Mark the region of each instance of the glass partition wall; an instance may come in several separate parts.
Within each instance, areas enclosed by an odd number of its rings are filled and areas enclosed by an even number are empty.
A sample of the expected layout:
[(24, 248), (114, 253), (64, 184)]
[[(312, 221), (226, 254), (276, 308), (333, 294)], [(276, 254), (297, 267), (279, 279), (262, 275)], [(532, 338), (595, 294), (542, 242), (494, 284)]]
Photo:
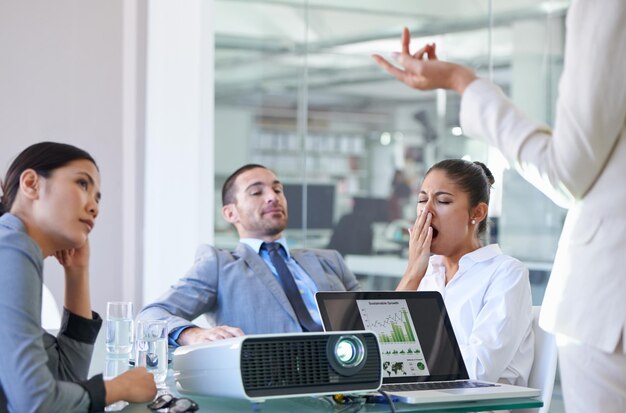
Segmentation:
[[(371, 58), (372, 53), (389, 54), (400, 49), (400, 36), (403, 25), (412, 30), (414, 47), (436, 41), (439, 57), (472, 66), (480, 76), (491, 78), (530, 115), (551, 125), (558, 78), (562, 67), (564, 17), (568, 2), (521, 0), (506, 2), (479, 1), (347, 0), (340, 2), (328, 0), (215, 0), (215, 187), (218, 192), (227, 176), (244, 163), (260, 163), (274, 170), (285, 185), (290, 221), (287, 237), (292, 247), (333, 248), (341, 252), (366, 289), (393, 289), (405, 270), (407, 248), (406, 229), (416, 217), (417, 190), (428, 166), (444, 158), (461, 158), (484, 161), (496, 175), (490, 214), (490, 242), (499, 242), (503, 250), (525, 262), (530, 267), (535, 304), (540, 303), (565, 214), (509, 168), (497, 152), (476, 141), (465, 138), (458, 122), (460, 96), (442, 91), (418, 92), (401, 84), (380, 69)], [(231, 248), (237, 243), (237, 235), (221, 217), (220, 193), (216, 193), (215, 242), (218, 247)]]

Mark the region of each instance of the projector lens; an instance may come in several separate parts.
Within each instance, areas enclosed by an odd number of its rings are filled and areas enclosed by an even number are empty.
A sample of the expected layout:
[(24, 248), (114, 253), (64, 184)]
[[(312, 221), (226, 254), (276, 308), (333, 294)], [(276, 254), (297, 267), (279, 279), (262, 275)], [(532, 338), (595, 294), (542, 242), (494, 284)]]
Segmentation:
[(354, 360), (356, 354), (356, 350), (352, 341), (346, 340), (345, 339), (337, 343), (336, 354), (339, 360), (343, 364), (351, 364)]
[(335, 355), (338, 362), (344, 367), (350, 367), (355, 366), (361, 363), (364, 357), (364, 346), (361, 340), (354, 336), (344, 336), (339, 338), (335, 346)]

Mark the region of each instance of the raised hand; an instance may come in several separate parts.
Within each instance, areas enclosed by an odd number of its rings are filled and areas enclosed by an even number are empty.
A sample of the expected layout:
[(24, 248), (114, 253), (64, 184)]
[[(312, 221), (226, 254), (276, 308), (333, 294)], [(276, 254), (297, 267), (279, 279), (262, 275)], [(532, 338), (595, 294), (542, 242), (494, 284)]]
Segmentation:
[(106, 404), (109, 405), (118, 401), (123, 400), (132, 403), (140, 403), (150, 401), (156, 394), (156, 385), (154, 381), (154, 376), (150, 373), (148, 373), (145, 367), (136, 367), (110, 380), (105, 381), (106, 397)]
[(88, 270), (90, 252), (89, 241), (88, 239), (82, 247), (78, 248), (56, 251), (53, 255), (64, 268), (67, 275), (68, 271), (72, 275), (79, 275)]
[(53, 254), (65, 270), (65, 292), (64, 307), (73, 313), (82, 317), (90, 319), (92, 318), (89, 289), (89, 258), (90, 254), (89, 241), (88, 239), (84, 245), (79, 248), (58, 251)]
[(410, 87), (421, 90), (428, 90), (440, 88), (455, 90), (461, 94), (465, 89), (476, 77), (472, 70), (460, 65), (438, 60), (436, 53), (436, 47), (434, 43), (425, 45), (412, 55), (410, 51), (410, 31), (405, 27), (402, 34), (402, 53), (391, 53), (394, 58), (403, 68), (398, 68), (379, 55), (373, 55), (374, 60), (389, 73)]
[(396, 290), (416, 290), (424, 276), (428, 267), (430, 255), (430, 249), (432, 238), (432, 228), (430, 225), (432, 217), (431, 213), (424, 210), (418, 210), (418, 216), (412, 228), (409, 229), (410, 238), (409, 239), (409, 255), (407, 269)]

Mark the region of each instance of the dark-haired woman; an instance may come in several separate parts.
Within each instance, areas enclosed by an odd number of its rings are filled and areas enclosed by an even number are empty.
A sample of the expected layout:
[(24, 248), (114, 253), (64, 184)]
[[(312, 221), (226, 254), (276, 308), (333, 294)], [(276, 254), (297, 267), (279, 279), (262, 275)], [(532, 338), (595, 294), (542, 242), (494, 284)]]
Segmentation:
[(497, 244), (481, 246), (480, 236), (485, 233), (490, 191), (494, 179), (487, 167), (481, 163), (454, 159), (439, 162), (430, 168), (424, 179), (418, 196), (417, 219), (410, 231), (409, 257), (407, 269), (397, 290), (439, 291), (442, 295), (470, 377), (478, 380), (497, 381), (518, 385), (526, 385), (533, 360), (532, 302), (527, 268), (519, 261), (503, 254)]
[[(157, 391), (152, 376), (143, 368), (131, 370), (107, 382), (99, 375), (87, 380), (87, 376), (94, 343), (102, 322), (98, 314), (91, 311), (88, 273), (89, 251), (88, 237), (94, 226), (99, 211), (100, 189), (100, 176), (95, 161), (87, 152), (70, 145), (48, 142), (44, 142), (28, 147), (14, 160), (1, 184), (0, 214), (0, 322), (3, 328), (0, 340), (0, 412), (77, 412), (102, 411), (105, 405), (121, 400), (141, 402), (151, 399)], [(43, 265), (44, 258), (53, 255), (62, 264), (65, 274), (65, 289), (63, 321), (59, 334), (55, 337), (45, 332), (41, 326), (41, 308)]]

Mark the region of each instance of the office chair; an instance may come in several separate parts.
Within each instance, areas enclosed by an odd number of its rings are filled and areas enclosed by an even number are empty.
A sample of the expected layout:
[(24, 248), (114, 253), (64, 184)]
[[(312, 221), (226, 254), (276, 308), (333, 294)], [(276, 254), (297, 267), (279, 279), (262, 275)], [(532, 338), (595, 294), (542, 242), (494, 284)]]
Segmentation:
[(329, 249), (335, 249), (344, 257), (349, 254), (368, 255), (372, 254), (373, 246), (373, 237), (372, 220), (366, 213), (352, 212), (341, 217), (334, 229), (327, 247)]
[(54, 297), (51, 292), (44, 283), (42, 286), (42, 303), (41, 320), (42, 326), (45, 330), (50, 331), (59, 331), (61, 324), (61, 315), (56, 301)]
[(534, 350), (534, 359), (529, 378), (528, 387), (539, 389), (541, 390), (540, 398), (543, 403), (543, 407), (538, 409), (533, 409), (519, 410), (524, 413), (548, 413), (550, 407), (553, 391), (557, 365), (557, 348), (554, 336), (539, 327), (538, 322), (541, 306), (533, 306), (533, 330), (535, 339)]

